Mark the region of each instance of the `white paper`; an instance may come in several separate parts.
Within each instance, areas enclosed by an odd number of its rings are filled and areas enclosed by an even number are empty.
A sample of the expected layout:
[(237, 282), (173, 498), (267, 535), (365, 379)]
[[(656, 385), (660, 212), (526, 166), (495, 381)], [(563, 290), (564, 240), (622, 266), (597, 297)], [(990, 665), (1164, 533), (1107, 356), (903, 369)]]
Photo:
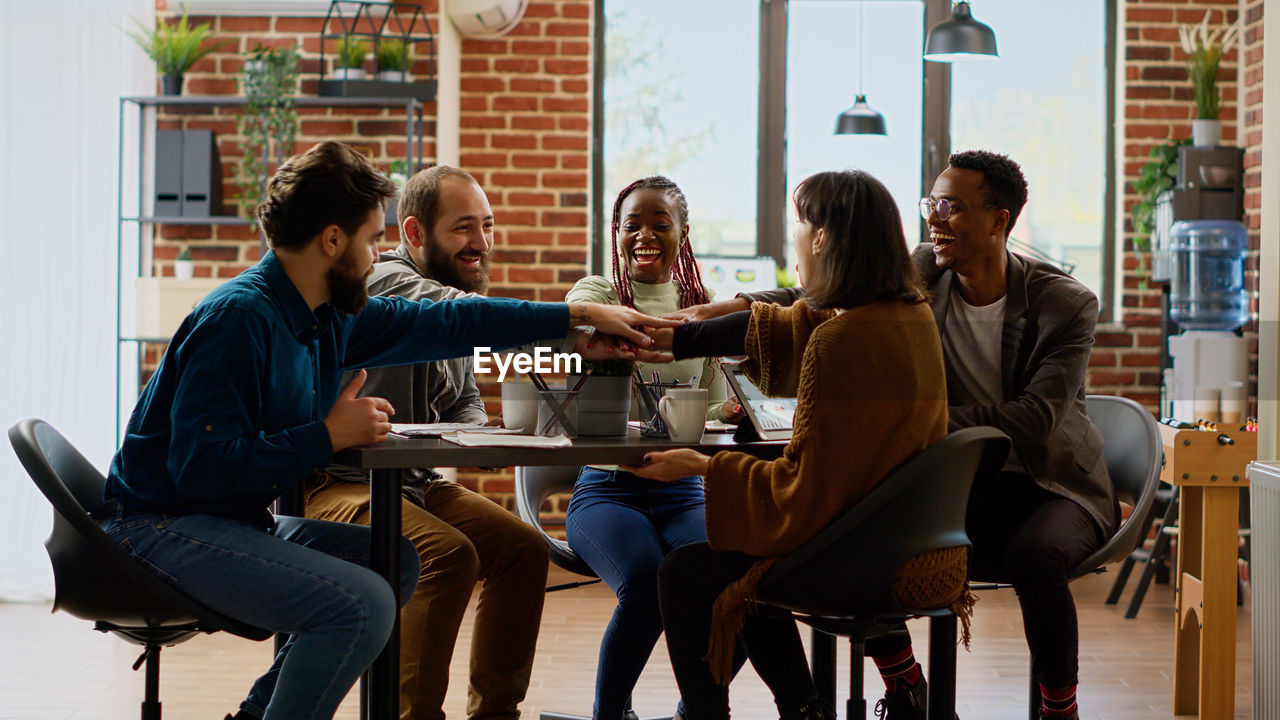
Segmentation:
[(477, 433), (489, 433), (504, 434), (518, 432), (514, 430), (510, 430), (497, 426), (485, 426), (466, 423), (431, 423), (425, 424), (393, 423), (391, 432), (406, 437), (436, 437), (448, 433), (460, 432)]
[(442, 439), (462, 446), (473, 447), (516, 447), (557, 448), (572, 447), (572, 440), (563, 434), (549, 437), (529, 435), (463, 432), (441, 435)]

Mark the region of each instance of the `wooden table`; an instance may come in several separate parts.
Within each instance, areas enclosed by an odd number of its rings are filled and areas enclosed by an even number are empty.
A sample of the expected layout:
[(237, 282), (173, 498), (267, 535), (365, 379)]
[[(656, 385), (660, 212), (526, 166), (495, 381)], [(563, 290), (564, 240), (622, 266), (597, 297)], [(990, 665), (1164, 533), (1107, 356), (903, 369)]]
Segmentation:
[(1159, 425), (1165, 456), (1162, 480), (1181, 487), (1178, 543), (1173, 712), (1177, 715), (1197, 713), (1202, 720), (1229, 720), (1234, 717), (1236, 615), (1239, 489), (1247, 487), (1246, 466), (1257, 457), (1257, 433), (1225, 432), (1236, 444), (1223, 446), (1218, 440), (1219, 433), (1181, 430)]
[[(555, 449), (523, 448), (464, 447), (436, 438), (409, 439), (391, 438), (381, 445), (347, 449), (335, 455), (335, 462), (368, 470), (371, 476), (370, 524), (372, 536), (371, 567), (387, 579), (399, 602), (399, 539), (401, 534), (400, 469), (419, 467), (483, 467), (606, 464), (642, 464), (646, 452), (684, 447), (710, 454), (725, 450), (743, 450), (759, 456), (779, 456), (785, 442), (737, 444), (728, 433), (706, 433), (699, 444), (678, 444), (664, 438), (646, 438), (633, 428), (626, 437), (576, 438), (572, 447)], [(398, 618), (387, 645), (369, 669), (368, 694), (368, 715), (375, 720), (399, 720), (399, 622)]]

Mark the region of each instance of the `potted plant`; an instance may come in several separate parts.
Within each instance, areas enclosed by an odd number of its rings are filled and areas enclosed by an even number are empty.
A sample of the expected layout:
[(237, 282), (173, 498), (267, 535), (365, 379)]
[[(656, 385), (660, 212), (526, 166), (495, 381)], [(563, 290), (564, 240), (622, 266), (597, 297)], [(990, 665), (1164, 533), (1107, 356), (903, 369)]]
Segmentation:
[(409, 63), (408, 48), (402, 40), (394, 38), (380, 40), (376, 49), (375, 56), (379, 80), (391, 82), (405, 82)]
[(1179, 35), (1182, 48), (1188, 59), (1188, 71), (1193, 85), (1198, 117), (1192, 121), (1193, 145), (1197, 147), (1213, 147), (1219, 143), (1221, 127), (1219, 119), (1221, 108), (1221, 98), (1217, 83), (1219, 66), (1224, 53), (1237, 39), (1240, 29), (1240, 19), (1229, 26), (1219, 26), (1210, 30), (1208, 24), (1210, 14), (1207, 10), (1200, 24), (1179, 26)]
[(171, 24), (157, 18), (153, 29), (149, 30), (139, 21), (134, 19), (139, 31), (128, 33), (156, 64), (157, 70), (162, 75), (162, 94), (167, 95), (180, 95), (184, 75), (197, 61), (226, 45), (226, 41), (206, 46), (205, 42), (213, 36), (209, 22), (193, 26), (189, 24), (185, 10), (176, 23)]
[(368, 45), (364, 40), (353, 36), (347, 36), (340, 39), (336, 44), (334, 78), (340, 80), (363, 80), (366, 76), (366, 72), (363, 66), (368, 52)]
[(179, 280), (191, 280), (194, 276), (194, 265), (192, 256), (189, 248), (183, 247), (174, 259), (174, 277)]
[[(590, 370), (590, 375), (579, 389), (578, 400), (579, 436), (617, 436), (626, 435), (631, 405), (631, 386), (634, 362), (626, 360), (609, 360), (597, 361), (587, 360), (583, 362), (583, 372)], [(582, 375), (570, 373), (567, 378), (567, 387), (575, 387)]]
[(295, 46), (268, 48), (258, 45), (248, 56), (244, 64), (242, 79), (242, 91), (246, 100), (240, 111), (237, 122), (243, 154), (239, 179), (241, 191), (239, 200), (244, 216), (252, 220), (254, 209), (264, 194), (267, 175), (267, 162), (274, 139), (278, 156), (292, 154), (298, 124), (295, 101), (299, 69), (299, 52)]
[[(1155, 207), (1159, 196), (1172, 188), (1176, 183), (1178, 171), (1178, 148), (1191, 142), (1186, 139), (1169, 141), (1151, 150), (1149, 162), (1141, 168), (1139, 176), (1134, 182), (1134, 190), (1140, 195), (1140, 199), (1131, 209), (1134, 235), (1133, 244), (1138, 261), (1137, 273), (1142, 277), (1146, 274), (1146, 252), (1150, 249), (1152, 237), (1155, 229), (1153, 221)], [(1140, 282), (1146, 282), (1144, 277)]]

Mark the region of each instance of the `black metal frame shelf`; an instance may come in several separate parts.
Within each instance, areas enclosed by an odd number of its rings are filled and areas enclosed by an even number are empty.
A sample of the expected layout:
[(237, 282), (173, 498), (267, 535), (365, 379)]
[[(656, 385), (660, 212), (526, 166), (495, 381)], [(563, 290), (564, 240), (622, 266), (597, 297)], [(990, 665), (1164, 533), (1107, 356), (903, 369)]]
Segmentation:
[[(131, 272), (133, 278), (150, 276), (150, 269), (146, 267), (153, 241), (145, 228), (163, 225), (199, 225), (220, 226), (249, 225), (250, 221), (238, 216), (159, 216), (148, 213), (147, 188), (149, 184), (147, 158), (149, 151), (154, 151), (154, 141), (148, 142), (149, 134), (156, 126), (158, 111), (163, 108), (235, 108), (247, 104), (246, 97), (233, 95), (182, 96), (124, 96), (119, 99), (117, 145), (116, 325), (116, 438), (118, 443), (122, 429), (121, 422), (125, 344), (135, 344), (138, 368), (142, 365), (144, 344), (168, 342), (166, 338), (134, 337), (125, 335), (126, 273), (125, 240), (126, 226), (132, 226), (130, 233), (136, 233), (136, 264)], [(347, 96), (295, 97), (297, 107), (378, 107), (392, 109), (403, 108), (405, 114), (406, 164), (411, 169), (421, 167), (424, 159), (425, 126), (423, 101), (418, 98), (381, 95), (362, 97)], [(126, 210), (125, 194), (126, 170), (125, 157), (127, 108), (137, 110), (136, 166), (130, 179), (138, 188), (136, 207)]]
[[(346, 97), (371, 96), (382, 93), (398, 97), (414, 97), (424, 101), (432, 101), (436, 98), (437, 82), (435, 75), (436, 49), (430, 22), (420, 5), (389, 0), (331, 0), (320, 36), (320, 95), (328, 97)], [(427, 47), (425, 58), (432, 70), (426, 77), (412, 82), (396, 82), (377, 79), (357, 80), (344, 77), (340, 79), (326, 79), (326, 40), (341, 40), (345, 42), (352, 37), (367, 37), (372, 39), (376, 68), (379, 47), (384, 39), (394, 39), (401, 44), (401, 63), (407, 73), (410, 47), (426, 43)], [(420, 24), (423, 29), (421, 33), (416, 32)], [(381, 17), (374, 17), (376, 8)]]

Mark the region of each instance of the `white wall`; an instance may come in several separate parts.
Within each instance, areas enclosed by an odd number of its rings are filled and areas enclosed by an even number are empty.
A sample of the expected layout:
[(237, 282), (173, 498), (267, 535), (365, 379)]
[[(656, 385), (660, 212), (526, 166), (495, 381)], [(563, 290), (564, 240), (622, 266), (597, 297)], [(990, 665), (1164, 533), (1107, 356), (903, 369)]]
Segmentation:
[[(64, 0), (60, 2), (5, 2), (0, 5), (0, 249), (0, 425), (6, 430), (22, 417), (35, 416), (48, 420), (105, 471), (115, 446), (115, 312), (117, 129), (118, 97), (123, 94), (148, 95), (154, 92), (154, 66), (120, 28), (133, 26), (129, 16), (152, 22), (155, 0)], [(51, 525), (51, 511), (6, 444), (0, 450), (0, 600), (35, 600), (52, 597), (52, 576), (42, 543)]]

